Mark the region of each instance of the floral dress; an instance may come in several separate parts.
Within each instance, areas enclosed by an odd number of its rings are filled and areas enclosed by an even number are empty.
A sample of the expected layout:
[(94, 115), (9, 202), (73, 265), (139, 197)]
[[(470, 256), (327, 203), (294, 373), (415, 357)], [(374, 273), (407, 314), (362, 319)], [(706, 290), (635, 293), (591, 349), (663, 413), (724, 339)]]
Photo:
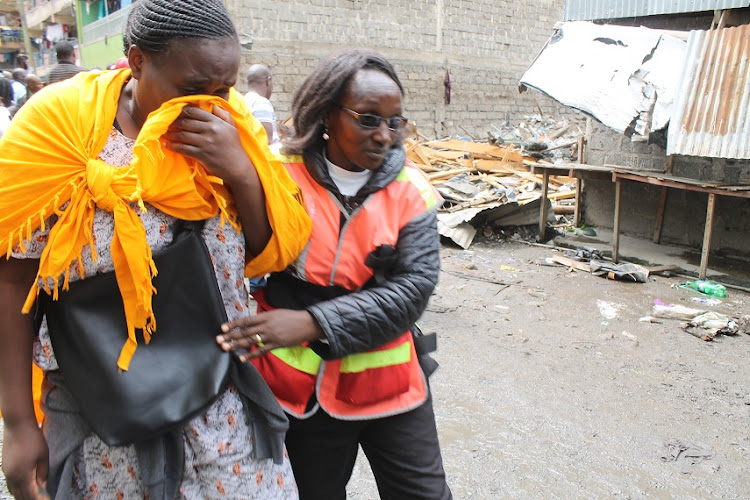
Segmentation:
[[(283, 464), (277, 465), (270, 459), (258, 461), (254, 458), (252, 434), (242, 402), (231, 386), (205, 412), (184, 425), (184, 474), (180, 489), (180, 496), (186, 499), (209, 498), (286, 499), (299, 497), (289, 461), (285, 456)], [(133, 499), (147, 497), (140, 479), (139, 467), (134, 446), (110, 447), (91, 433), (76, 452), (73, 489), (79, 498)], [(245, 252), (243, 236), (226, 224), (222, 227), (218, 216), (207, 221), (202, 233), (215, 267), (218, 284), (223, 297), (228, 318), (232, 320), (248, 313), (248, 298), (243, 278)], [(86, 275), (112, 271), (114, 267), (108, 248), (113, 235), (113, 216), (97, 208), (93, 225), (94, 242), (99, 258), (94, 262), (89, 247), (84, 248), (82, 262)], [(147, 205), (147, 213), (137, 210), (145, 227), (148, 241), (154, 253), (171, 243), (171, 228), (176, 219)], [(99, 159), (113, 166), (125, 166), (131, 161), (133, 142), (113, 128)], [(43, 323), (34, 346), (34, 360), (45, 371), (58, 369), (46, 325)], [(15, 258), (40, 258), (48, 237), (49, 226), (55, 222), (54, 215), (45, 231), (36, 230), (26, 247), (26, 253), (13, 252)], [(75, 261), (70, 271), (71, 281), (80, 279)]]

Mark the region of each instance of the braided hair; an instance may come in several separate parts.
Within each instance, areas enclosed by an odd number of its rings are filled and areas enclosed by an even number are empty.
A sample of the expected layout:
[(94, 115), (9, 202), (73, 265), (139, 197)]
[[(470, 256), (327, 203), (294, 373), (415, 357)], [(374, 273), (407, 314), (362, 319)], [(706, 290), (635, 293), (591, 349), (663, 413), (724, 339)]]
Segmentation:
[(403, 95), (404, 89), (392, 65), (379, 53), (371, 49), (357, 48), (335, 53), (322, 62), (304, 82), (295, 93), (292, 104), (293, 130), (292, 134), (284, 139), (284, 152), (288, 154), (302, 154), (306, 159), (323, 148), (325, 142), (322, 136), (325, 129), (324, 121), (333, 109), (337, 107), (339, 100), (352, 78), (359, 70), (373, 69), (388, 75), (397, 85)]
[(237, 33), (230, 17), (229, 13), (221, 0), (139, 0), (133, 3), (133, 8), (129, 15), (123, 37), (124, 49), (126, 56), (131, 46), (136, 46), (146, 53), (159, 54), (167, 52), (173, 39), (189, 39), (200, 38), (211, 39), (232, 38), (237, 39)]
[(11, 82), (6, 78), (0, 76), (0, 97), (2, 100), (1, 106), (10, 107), (12, 103), (14, 93), (13, 91)]

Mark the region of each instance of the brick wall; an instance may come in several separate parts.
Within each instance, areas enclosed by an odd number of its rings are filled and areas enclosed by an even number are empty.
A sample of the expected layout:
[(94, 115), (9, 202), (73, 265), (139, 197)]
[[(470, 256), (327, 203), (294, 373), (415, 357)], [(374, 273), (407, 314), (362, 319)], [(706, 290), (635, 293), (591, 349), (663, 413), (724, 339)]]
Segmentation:
[[(406, 88), (405, 114), (426, 137), (472, 134), (484, 138), (492, 123), (498, 125), (507, 119), (512, 123), (520, 122), (525, 115), (538, 114), (538, 110), (554, 116), (571, 115), (572, 111), (536, 92), (517, 93), (518, 83), (523, 73), (546, 42), (555, 23), (563, 18), (564, 0), (539, 0), (532, 2), (497, 0), (414, 0), (336, 0), (282, 1), (228, 0), (227, 4), (243, 39), (245, 47), (238, 90), (245, 90), (244, 77), (248, 67), (256, 62), (268, 65), (274, 74), (275, 90), (272, 97), (279, 119), (288, 118), (293, 92), (321, 58), (339, 49), (357, 46), (367, 46), (380, 51), (394, 64)], [(452, 98), (449, 106), (444, 103), (444, 80), (446, 69), (450, 69), (452, 81)]]

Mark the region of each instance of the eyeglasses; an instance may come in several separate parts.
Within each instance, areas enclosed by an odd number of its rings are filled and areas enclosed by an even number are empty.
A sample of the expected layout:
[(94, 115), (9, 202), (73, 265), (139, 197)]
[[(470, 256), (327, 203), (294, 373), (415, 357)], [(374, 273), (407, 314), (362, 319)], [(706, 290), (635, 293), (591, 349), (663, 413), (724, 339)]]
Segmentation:
[(338, 107), (355, 118), (363, 129), (375, 129), (380, 126), (381, 122), (385, 120), (387, 127), (392, 131), (397, 131), (404, 127), (407, 122), (407, 118), (398, 115), (387, 118), (371, 114), (361, 114), (346, 107), (340, 106)]

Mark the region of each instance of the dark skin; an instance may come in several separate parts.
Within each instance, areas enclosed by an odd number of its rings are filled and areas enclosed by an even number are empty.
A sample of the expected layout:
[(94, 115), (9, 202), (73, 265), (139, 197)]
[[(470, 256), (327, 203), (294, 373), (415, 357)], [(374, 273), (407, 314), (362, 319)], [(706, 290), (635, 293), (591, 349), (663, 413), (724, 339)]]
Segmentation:
[(9, 491), (18, 499), (37, 499), (48, 498), (45, 492), (48, 467), (48, 447), (35, 418), (31, 393), (31, 370), (33, 333), (31, 316), (21, 313), (25, 298), (35, 278), (38, 267), (38, 259), (15, 260), (0, 259), (0, 342), (3, 346), (0, 351), (0, 404), (3, 414), (4, 428), (2, 466)]
[[(250, 350), (239, 358), (244, 361), (259, 357), (272, 349), (294, 346), (326, 337), (323, 331), (310, 313), (304, 310), (277, 309), (241, 318), (222, 325), (223, 334), (216, 337), (224, 351)], [(326, 147), (326, 156), (337, 166), (352, 171), (375, 170), (381, 166), (387, 152), (399, 138), (399, 133), (389, 130), (384, 120), (377, 129), (363, 129), (354, 117), (334, 106), (324, 124), (330, 137)], [(359, 70), (349, 81), (338, 104), (360, 113), (378, 115), (382, 117), (400, 116), (402, 112), (402, 94), (397, 84), (387, 75), (378, 70)]]
[[(10, 492), (18, 499), (34, 499), (47, 498), (45, 491), (48, 468), (48, 450), (46, 442), (36, 422), (31, 395), (31, 364), (33, 333), (31, 316), (20, 313), (24, 301), (35, 279), (39, 262), (34, 259), (0, 259), (0, 391), (0, 405), (4, 419), (3, 469)], [(236, 80), (240, 61), (240, 48), (235, 39), (229, 38), (216, 40), (180, 40), (175, 48), (160, 56), (146, 53), (132, 46), (127, 57), (134, 76), (123, 89), (118, 103), (117, 120), (126, 136), (136, 138), (147, 116), (164, 102), (175, 97), (197, 94), (215, 95), (226, 99)], [(234, 195), (244, 230), (248, 254), (257, 255), (264, 249), (272, 234), (265, 208), (265, 196), (256, 171), (242, 147), (237, 130), (229, 113), (215, 106), (212, 114), (195, 107), (186, 107), (164, 137), (168, 148), (199, 160), (213, 175), (222, 178)]]

